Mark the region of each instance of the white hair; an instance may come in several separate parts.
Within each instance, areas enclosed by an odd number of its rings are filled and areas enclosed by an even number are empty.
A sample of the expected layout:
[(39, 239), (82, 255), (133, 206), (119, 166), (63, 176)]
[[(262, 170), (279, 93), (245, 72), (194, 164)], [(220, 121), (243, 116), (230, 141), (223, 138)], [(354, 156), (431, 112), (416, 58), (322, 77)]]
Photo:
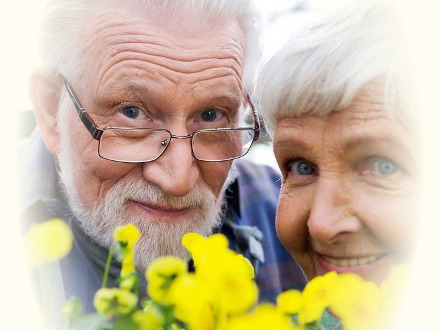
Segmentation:
[(119, 10), (127, 11), (132, 15), (163, 24), (178, 26), (182, 28), (214, 22), (226, 24), (232, 22), (238, 23), (244, 36), (245, 42), (245, 61), (243, 79), (244, 90), (251, 92), (253, 86), (256, 69), (261, 57), (260, 32), (260, 17), (253, 5), (251, 0), (49, 0), (47, 10), (47, 14), (43, 21), (41, 41), (41, 57), (44, 65), (51, 69), (55, 73), (61, 73), (74, 82), (78, 74), (83, 67), (82, 63), (86, 42), (84, 27), (86, 23), (93, 21), (94, 15), (104, 8), (115, 7)]
[(383, 84), (386, 104), (391, 106), (397, 104), (401, 107), (408, 104), (406, 82), (411, 79), (402, 72), (405, 54), (397, 19), (387, 5), (376, 3), (358, 4), (341, 8), (324, 17), (320, 17), (319, 21), (299, 29), (281, 50), (272, 57), (264, 66), (258, 79), (254, 98), (269, 133), (272, 137), (277, 120), (284, 117), (294, 117), (306, 114), (322, 116), (347, 107), (362, 87), (375, 80)]

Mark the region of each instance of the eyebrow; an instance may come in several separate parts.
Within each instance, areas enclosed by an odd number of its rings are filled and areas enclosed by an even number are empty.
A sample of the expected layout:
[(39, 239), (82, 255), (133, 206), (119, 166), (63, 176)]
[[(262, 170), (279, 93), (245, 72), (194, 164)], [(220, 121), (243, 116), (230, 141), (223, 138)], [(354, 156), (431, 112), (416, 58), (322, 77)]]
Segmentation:
[[(346, 142), (344, 146), (344, 149), (350, 149), (359, 145), (366, 144), (371, 145), (375, 145), (384, 143), (392, 145), (396, 147), (400, 147), (400, 143), (396, 143), (396, 139), (390, 138), (390, 136), (366, 134), (360, 134), (362, 135), (358, 135), (354, 136), (347, 141)], [(398, 138), (397, 140), (403, 140)]]
[[(381, 135), (368, 133), (363, 134), (357, 134), (342, 142), (344, 143), (337, 146), (344, 152), (355, 149), (361, 146), (382, 146), (386, 145), (392, 148), (408, 155), (413, 161), (417, 161), (411, 151), (412, 148), (417, 148), (416, 143), (411, 139), (402, 137), (395, 135), (390, 136), (382, 134)], [(298, 134), (291, 134), (287, 139), (279, 140), (275, 140), (273, 144), (273, 149), (293, 148), (305, 151), (312, 151), (316, 143), (310, 140), (310, 135), (304, 134), (300, 134), (304, 131), (298, 131)], [(413, 145), (408, 145), (408, 143), (413, 143)]]
[(302, 139), (298, 139), (293, 137), (289, 137), (288, 139), (284, 139), (280, 140), (278, 139), (273, 141), (273, 148), (274, 150), (279, 149), (289, 148), (293, 146), (296, 148), (306, 150), (310, 150), (314, 144), (315, 143), (308, 143)]
[[(154, 88), (148, 84), (147, 79), (140, 81), (130, 79), (126, 79), (122, 78), (117, 80), (109, 86), (105, 86), (105, 90), (120, 91), (136, 91), (138, 94), (140, 90), (145, 90), (144, 94), (150, 93), (154, 93)], [(244, 96), (244, 94), (238, 90), (229, 86), (221, 86), (223, 87), (213, 88), (209, 95), (209, 99), (214, 100), (232, 100), (237, 103), (241, 103), (240, 102)]]

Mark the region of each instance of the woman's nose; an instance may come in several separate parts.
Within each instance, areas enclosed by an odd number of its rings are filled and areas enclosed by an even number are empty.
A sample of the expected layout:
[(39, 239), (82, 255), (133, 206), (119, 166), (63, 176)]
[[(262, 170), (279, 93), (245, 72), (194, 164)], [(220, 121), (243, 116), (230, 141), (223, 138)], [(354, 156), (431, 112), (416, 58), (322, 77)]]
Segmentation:
[(360, 231), (362, 227), (362, 223), (359, 217), (356, 207), (356, 197), (349, 183), (345, 184), (340, 179), (326, 179), (321, 179), (316, 188), (316, 192), (311, 204), (308, 222), (309, 232), (312, 238), (326, 244), (332, 244), (343, 234), (354, 233)]

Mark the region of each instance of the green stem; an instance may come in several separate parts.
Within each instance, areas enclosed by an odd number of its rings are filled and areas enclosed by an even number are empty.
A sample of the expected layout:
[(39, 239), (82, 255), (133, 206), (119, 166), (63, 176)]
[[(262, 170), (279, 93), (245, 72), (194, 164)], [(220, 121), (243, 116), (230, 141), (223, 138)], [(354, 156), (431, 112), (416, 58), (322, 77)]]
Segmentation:
[(115, 248), (116, 244), (112, 244), (106, 262), (106, 264), (103, 277), (102, 288), (105, 288), (107, 285), (109, 270), (111, 262)]

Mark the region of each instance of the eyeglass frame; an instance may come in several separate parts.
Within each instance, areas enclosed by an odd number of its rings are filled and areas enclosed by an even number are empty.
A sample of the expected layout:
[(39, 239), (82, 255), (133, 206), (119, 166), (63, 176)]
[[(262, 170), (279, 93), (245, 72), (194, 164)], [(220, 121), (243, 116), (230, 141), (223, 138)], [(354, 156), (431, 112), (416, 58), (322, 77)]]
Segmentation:
[(254, 130), (254, 135), (252, 141), (252, 143), (259, 139), (261, 125), (258, 114), (252, 101), (248, 93), (246, 94), (246, 98), (250, 105), (253, 117), (253, 127), (231, 128), (218, 128), (197, 130), (190, 134), (181, 136), (172, 134), (168, 129), (155, 129), (136, 127), (131, 128), (129, 127), (112, 127), (112, 126), (101, 128), (98, 127), (90, 115), (80, 103), (68, 81), (63, 75), (60, 75), (62, 78), (67, 91), (73, 103), (81, 121), (93, 138), (101, 143), (101, 137), (105, 130), (114, 129), (142, 129), (154, 131), (167, 131), (170, 135), (170, 141), (162, 152), (154, 159), (145, 161), (123, 161), (106, 158), (100, 155), (98, 146), (98, 154), (101, 158), (112, 161), (124, 163), (145, 163), (152, 162), (160, 158), (167, 148), (173, 138), (178, 139), (184, 139), (191, 138), (191, 150), (193, 157), (199, 161), (208, 162), (222, 162), (237, 159), (245, 156), (250, 149), (243, 155), (222, 160), (209, 160), (199, 159), (194, 152), (193, 138), (195, 134), (202, 132), (225, 131), (239, 130), (244, 128), (249, 129), (250, 128)]

